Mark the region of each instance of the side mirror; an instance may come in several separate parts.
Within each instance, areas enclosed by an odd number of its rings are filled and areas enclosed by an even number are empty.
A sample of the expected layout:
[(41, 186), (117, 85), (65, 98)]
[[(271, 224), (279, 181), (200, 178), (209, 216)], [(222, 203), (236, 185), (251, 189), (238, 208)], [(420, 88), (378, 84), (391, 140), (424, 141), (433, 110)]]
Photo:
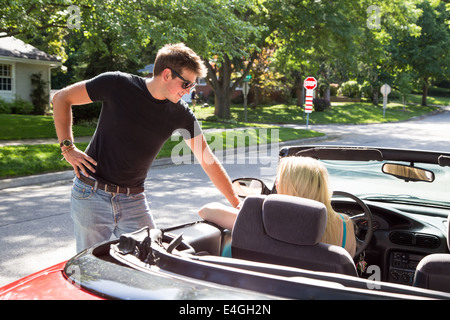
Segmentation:
[(417, 181), (432, 182), (435, 180), (435, 176), (432, 171), (421, 168), (406, 165), (389, 163), (385, 163), (382, 167), (382, 172), (388, 174), (392, 175), (400, 179), (402, 179), (408, 182), (411, 181)]
[(240, 178), (239, 179), (235, 179), (232, 183), (235, 190), (239, 197), (243, 197), (244, 198), (250, 195), (270, 194), (270, 191), (265, 184), (261, 180), (253, 178)]

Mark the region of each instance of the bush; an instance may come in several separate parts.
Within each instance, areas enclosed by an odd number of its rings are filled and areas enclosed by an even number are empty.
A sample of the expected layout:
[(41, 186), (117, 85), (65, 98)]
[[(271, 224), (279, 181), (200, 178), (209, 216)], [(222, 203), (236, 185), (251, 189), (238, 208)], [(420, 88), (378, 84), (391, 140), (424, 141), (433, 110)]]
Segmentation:
[(20, 114), (25, 114), (23, 115), (30, 114), (33, 112), (34, 106), (31, 102), (25, 100), (19, 97), (17, 97), (15, 101), (11, 103), (11, 113)]
[(73, 120), (74, 124), (78, 124), (81, 122), (90, 122), (90, 121), (98, 119), (99, 117), (102, 106), (102, 102), (95, 102), (97, 103), (93, 103), (86, 105), (75, 106), (72, 108), (73, 116)]
[(48, 96), (46, 90), (47, 82), (42, 79), (42, 73), (31, 74), (31, 81), (33, 89), (30, 95), (34, 108), (33, 113), (37, 115), (44, 115), (46, 110), (48, 106)]
[(372, 99), (372, 86), (368, 81), (364, 81), (363, 85), (361, 87), (361, 94), (362, 94), (364, 98)]
[(314, 98), (313, 100), (314, 110), (318, 112), (322, 112), (329, 108), (330, 106), (330, 101), (325, 99), (318, 98)]
[[(403, 96), (404, 95), (400, 92), (396, 90), (392, 90), (390, 94), (388, 95), (388, 99), (393, 100), (402, 100)], [(382, 97), (382, 94), (381, 95)]]
[(19, 97), (15, 97), (17, 98), (13, 101), (12, 102), (8, 102), (0, 98), (0, 114), (29, 114), (33, 112), (34, 107), (32, 103), (23, 99)]
[(1, 98), (0, 99), (0, 114), (10, 114), (11, 112), (11, 104), (7, 102)]
[(339, 88), (339, 85), (337, 84), (330, 84), (330, 96), (336, 96)]
[(340, 88), (340, 90), (341, 94), (347, 97), (352, 98), (360, 98), (361, 89), (359, 84), (356, 81), (352, 80), (350, 81), (344, 82)]

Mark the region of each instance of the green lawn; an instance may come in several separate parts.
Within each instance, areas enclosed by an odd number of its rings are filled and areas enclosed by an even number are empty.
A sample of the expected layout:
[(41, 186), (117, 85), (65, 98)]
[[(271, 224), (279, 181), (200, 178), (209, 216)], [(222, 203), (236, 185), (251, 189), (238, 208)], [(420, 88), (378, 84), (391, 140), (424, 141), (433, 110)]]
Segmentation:
[[(55, 138), (56, 142), (56, 134), (53, 121), (53, 117), (49, 116), (24, 115), (8, 114), (0, 114), (0, 140), (32, 139), (37, 138)], [(92, 135), (95, 130), (93, 127), (74, 126), (73, 131), (76, 136), (87, 136)]]
[[(396, 103), (389, 103), (386, 109), (385, 115), (383, 118), (383, 109), (382, 105), (376, 106), (370, 103), (364, 103), (333, 103), (331, 108), (323, 112), (312, 112), (309, 117), (309, 124), (316, 124), (347, 123), (361, 124), (389, 122), (406, 120), (410, 118), (430, 112), (437, 108), (429, 106), (425, 107), (415, 105), (408, 105), (404, 111), (403, 105)], [(301, 108), (294, 106), (286, 106), (281, 104), (272, 106), (258, 107), (253, 109), (249, 108), (247, 116), (249, 122), (267, 122), (269, 119), (271, 123), (289, 123), (306, 124), (306, 115)], [(239, 120), (244, 119), (244, 107), (234, 107), (232, 113), (232, 115)]]

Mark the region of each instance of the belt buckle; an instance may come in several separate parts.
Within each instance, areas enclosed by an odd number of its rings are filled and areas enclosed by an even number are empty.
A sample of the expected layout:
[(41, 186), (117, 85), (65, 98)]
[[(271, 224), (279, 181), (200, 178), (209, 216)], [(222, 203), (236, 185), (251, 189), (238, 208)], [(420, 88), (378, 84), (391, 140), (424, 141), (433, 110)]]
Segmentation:
[(119, 190), (119, 186), (115, 185), (105, 184), (104, 189), (105, 192), (115, 193), (113, 192), (120, 193), (118, 192)]
[(107, 184), (105, 185), (105, 189), (107, 188), (110, 190), (106, 192), (116, 193), (120, 193), (120, 186), (112, 184), (111, 185)]

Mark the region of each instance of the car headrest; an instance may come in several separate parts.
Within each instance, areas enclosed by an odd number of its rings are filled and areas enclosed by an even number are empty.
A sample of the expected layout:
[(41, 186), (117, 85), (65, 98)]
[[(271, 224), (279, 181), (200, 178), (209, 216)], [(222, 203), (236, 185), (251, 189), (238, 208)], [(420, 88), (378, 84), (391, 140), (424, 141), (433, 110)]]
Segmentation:
[(264, 200), (262, 211), (262, 217), (265, 230), (270, 237), (277, 240), (298, 245), (314, 245), (320, 242), (325, 231), (327, 219), (327, 211), (325, 205), (317, 201), (298, 197), (276, 194), (271, 194)]

